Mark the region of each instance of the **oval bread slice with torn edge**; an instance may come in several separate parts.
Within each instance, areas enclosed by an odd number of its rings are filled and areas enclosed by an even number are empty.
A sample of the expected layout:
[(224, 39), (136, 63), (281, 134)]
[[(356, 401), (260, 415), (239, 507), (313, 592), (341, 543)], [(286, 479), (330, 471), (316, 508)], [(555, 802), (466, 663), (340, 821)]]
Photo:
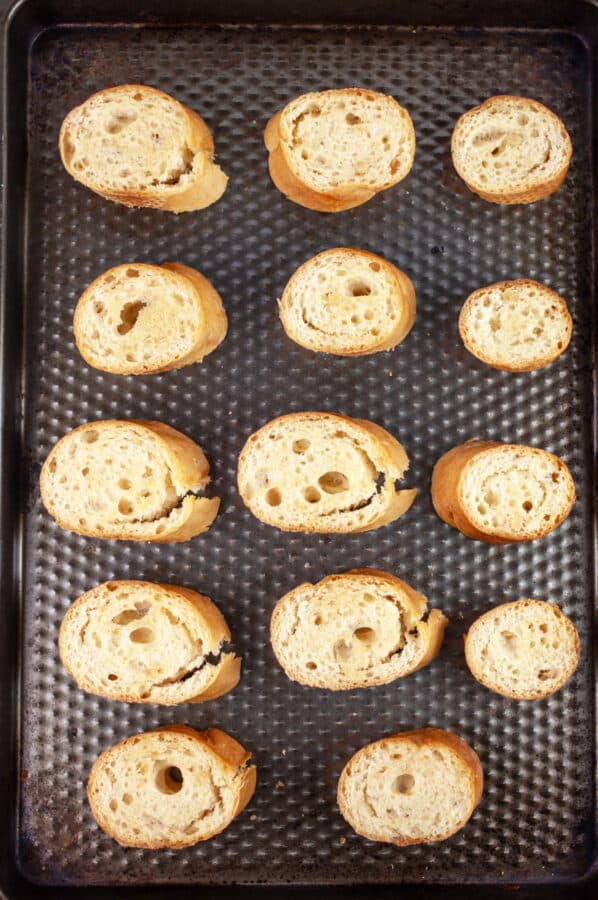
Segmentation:
[(338, 803), (342, 815), (357, 834), (374, 841), (390, 843), (400, 846), (441, 841), (456, 833), (467, 823), (481, 799), (483, 788), (483, 770), (479, 759), (474, 750), (455, 734), (435, 728), (423, 728), (397, 734), (366, 745), (349, 760), (340, 777), (338, 788)]
[(189, 438), (163, 423), (138, 420), (90, 422), (73, 430), (58, 441), (43, 465), (40, 479), (41, 495), (44, 506), (61, 527), (89, 537), (137, 541), (170, 542), (187, 540), (207, 530), (216, 516), (220, 502), (218, 498), (197, 497), (209, 482), (209, 465), (200, 447)]
[(308, 260), (297, 269), (285, 287), (279, 306), (281, 321), (288, 336), (298, 344), (313, 351), (348, 356), (360, 356), (393, 348), (405, 338), (414, 324), (416, 304), (413, 284), (406, 275), (386, 260), (369, 252), (348, 248), (335, 248), (323, 252)]
[(205, 208), (218, 200), (226, 188), (228, 178), (213, 161), (214, 145), (211, 133), (199, 115), (162, 91), (143, 85), (121, 85), (100, 91), (69, 112), (62, 124), (59, 140), (60, 155), (65, 168), (73, 178), (104, 198), (132, 207), (150, 207), (177, 213)]
[(579, 635), (571, 620), (556, 606), (540, 600), (525, 599), (499, 605), (485, 613), (472, 624), (465, 638), (465, 653), (467, 664), (474, 678), (487, 688), (506, 697), (522, 700), (542, 699), (561, 689), (575, 671), (579, 663), (580, 647)]
[(272, 616), (270, 633), (273, 649), (279, 663), (289, 678), (307, 686), (337, 690), (371, 687), (388, 683), (409, 674), (426, 665), (435, 657), (442, 643), (446, 618), (438, 609), (427, 613), (427, 599), (398, 578), (380, 570), (363, 569), (327, 576), (316, 584), (302, 584), (279, 599)]
[(256, 789), (256, 767), (249, 764), (250, 754), (235, 740), (220, 730), (211, 728), (201, 733), (185, 725), (174, 725), (132, 736), (104, 751), (93, 764), (89, 778), (87, 792), (92, 814), (100, 827), (121, 845), (149, 849), (180, 849), (210, 838), (223, 831), (247, 805)]
[(542, 368), (552, 362), (566, 350), (571, 339), (572, 321), (566, 302), (556, 292), (533, 280), (521, 279), (500, 282), (475, 290), (466, 300), (459, 317), (459, 331), (466, 348), (480, 360), (497, 369), (520, 372)]
[(551, 532), (567, 518), (575, 500), (575, 486), (569, 470), (563, 461), (547, 451), (527, 446), (490, 441), (471, 440), (446, 452), (436, 464), (433, 471), (431, 492), (433, 505), (439, 517), (471, 538), (492, 543), (504, 543), (528, 541), (543, 537)]
[(357, 206), (372, 198), (377, 193), (401, 181), (411, 170), (415, 153), (415, 134), (410, 114), (391, 97), (361, 88), (347, 88), (305, 94), (294, 99), (272, 117), (265, 130), (264, 139), (269, 154), (269, 171), (274, 184), (287, 198), (300, 205), (321, 212), (337, 212)]
[(510, 95), (497, 95), (461, 115), (454, 129), (451, 142), (452, 159), (457, 172), (471, 190), (487, 201), (502, 204), (530, 203), (548, 196), (558, 190), (567, 175), (572, 154), (572, 144), (564, 124), (551, 110), (535, 100)]
[(132, 263), (113, 267), (94, 280), (80, 297), (74, 314), (74, 334), (79, 351), (89, 366), (117, 374), (143, 374), (163, 372), (201, 361), (223, 341), (227, 331), (227, 318), (220, 297), (209, 281), (202, 275), (189, 267), (173, 263), (166, 263), (160, 266)]
[(241, 659), (223, 648), (231, 639), (230, 631), (221, 613), (208, 598), (187, 588), (137, 581), (114, 581), (98, 585), (75, 600), (63, 619), (59, 636), (59, 651), (64, 666), (82, 690), (118, 701), (170, 705), (181, 703), (197, 703), (223, 696), (239, 682)]
[(300, 412), (275, 418), (249, 437), (241, 453), (238, 465), (238, 486), (243, 501), (258, 519), (286, 531), (344, 533), (366, 531), (389, 523), (400, 517), (414, 502), (416, 490), (399, 490), (397, 486), (408, 467), (408, 458), (401, 444), (381, 427), (373, 423), (332, 413)]

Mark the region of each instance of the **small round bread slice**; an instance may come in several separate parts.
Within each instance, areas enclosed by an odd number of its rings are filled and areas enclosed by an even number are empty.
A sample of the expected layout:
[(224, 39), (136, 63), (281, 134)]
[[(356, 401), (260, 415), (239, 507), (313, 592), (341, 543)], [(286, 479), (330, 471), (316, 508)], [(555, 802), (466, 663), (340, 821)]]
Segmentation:
[(137, 581), (114, 581), (98, 585), (75, 600), (62, 621), (59, 637), (59, 652), (64, 666), (83, 690), (118, 701), (167, 705), (201, 702), (219, 697), (231, 690), (239, 681), (241, 660), (234, 653), (223, 649), (232, 636), (224, 618), (210, 599), (187, 588)]
[(74, 332), (78, 350), (89, 365), (101, 370), (118, 374), (143, 374), (163, 372), (201, 361), (224, 340), (227, 330), (227, 318), (220, 297), (209, 281), (198, 272), (184, 265), (167, 263), (160, 266), (132, 263), (111, 268), (93, 281), (79, 299), (74, 316)]
[(338, 788), (338, 803), (342, 815), (357, 834), (374, 841), (392, 843), (398, 846), (443, 841), (458, 831), (467, 823), (481, 799), (483, 788), (483, 770), (477, 754), (458, 735), (436, 728), (424, 728), (396, 734), (365, 746), (350, 759), (340, 777)]
[(323, 212), (336, 212), (357, 206), (372, 198), (377, 193), (401, 181), (411, 170), (415, 153), (415, 134), (410, 114), (391, 97), (362, 88), (347, 88), (305, 94), (291, 101), (269, 121), (264, 134), (265, 145), (269, 153), (269, 171), (275, 186), (292, 201), (307, 208)]
[(575, 486), (568, 468), (562, 460), (547, 451), (527, 446), (490, 441), (471, 440), (450, 450), (439, 459), (433, 470), (431, 491), (433, 505), (440, 518), (470, 538), (491, 543), (505, 543), (529, 541), (546, 536), (561, 524), (568, 516), (575, 501)]
[(333, 533), (366, 531), (389, 523), (400, 517), (414, 502), (416, 490), (399, 490), (398, 485), (408, 467), (408, 457), (399, 441), (376, 424), (332, 413), (302, 412), (282, 416), (271, 421), (249, 437), (240, 455), (238, 466), (238, 487), (243, 500), (257, 519), (286, 531)]
[(62, 162), (71, 176), (104, 198), (132, 207), (151, 207), (177, 213), (205, 208), (218, 200), (225, 190), (228, 178), (213, 161), (214, 145), (211, 133), (199, 115), (162, 91), (147, 86), (126, 84), (102, 90), (68, 113), (60, 129), (59, 146)]
[(500, 204), (530, 203), (548, 196), (556, 191), (564, 181), (568, 171), (572, 154), (572, 144), (564, 124), (551, 110), (535, 100), (515, 96), (499, 95), (488, 99), (462, 115), (454, 128), (451, 144), (453, 162), (457, 172), (471, 190), (483, 199)]
[(188, 437), (162, 423), (138, 420), (90, 422), (73, 430), (60, 439), (48, 456), (42, 468), (40, 479), (41, 497), (46, 509), (62, 528), (90, 537), (138, 541), (167, 542), (187, 540), (207, 530), (215, 519), (220, 499), (197, 496), (209, 482), (209, 465), (200, 447)]
[(302, 584), (281, 598), (274, 609), (271, 621), (271, 640), (275, 655), (288, 677), (304, 685), (333, 690), (345, 690), (386, 684), (426, 666), (437, 653), (442, 643), (446, 618), (438, 609), (427, 613), (427, 599), (397, 577), (381, 571), (364, 569), (326, 577), (316, 584)]
[(542, 699), (561, 689), (575, 671), (579, 663), (580, 643), (578, 632), (572, 622), (557, 606), (540, 600), (525, 599), (500, 605), (486, 612), (472, 624), (465, 638), (465, 653), (467, 664), (474, 678), (487, 688), (506, 697), (522, 700)]
[(281, 321), (288, 336), (297, 343), (310, 350), (344, 356), (359, 356), (390, 349), (400, 343), (412, 328), (415, 318), (415, 291), (409, 278), (393, 265), (380, 257), (365, 251), (348, 248), (337, 248), (324, 251), (307, 261), (297, 269), (285, 287), (279, 306)]
[(111, 837), (123, 846), (150, 849), (180, 849), (208, 839), (223, 831), (247, 805), (256, 789), (256, 767), (249, 764), (250, 755), (237, 741), (218, 729), (198, 732), (186, 725), (174, 725), (132, 736), (104, 751), (94, 763), (90, 773), (87, 790), (91, 811), (98, 825)]
[(542, 368), (552, 362), (566, 350), (571, 338), (572, 320), (565, 300), (549, 288), (533, 280), (522, 279), (497, 283), (476, 290), (466, 300), (459, 317), (459, 331), (466, 348), (480, 360), (497, 369), (520, 372)]

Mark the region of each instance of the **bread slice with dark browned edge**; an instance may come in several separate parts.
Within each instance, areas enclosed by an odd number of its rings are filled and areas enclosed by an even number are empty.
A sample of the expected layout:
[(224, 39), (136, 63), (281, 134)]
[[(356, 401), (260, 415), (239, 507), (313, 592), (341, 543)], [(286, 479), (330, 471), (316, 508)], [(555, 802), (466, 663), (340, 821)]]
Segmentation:
[(478, 618), (470, 627), (465, 639), (465, 653), (467, 664), (474, 678), (487, 688), (506, 697), (521, 700), (542, 699), (560, 690), (577, 669), (580, 652), (579, 636), (573, 622), (556, 606), (541, 600), (525, 599), (496, 606)]
[(62, 124), (59, 140), (60, 155), (65, 168), (73, 178), (104, 198), (132, 207), (150, 207), (177, 213), (205, 208), (219, 199), (227, 185), (228, 178), (213, 161), (214, 143), (210, 131), (199, 115), (162, 91), (144, 85), (124, 84), (100, 91), (69, 112)]
[(218, 513), (219, 499), (199, 496), (209, 482), (209, 465), (203, 451), (194, 441), (167, 425), (141, 420), (107, 420), (87, 423), (66, 434), (52, 449), (43, 466), (40, 479), (41, 497), (46, 509), (62, 528), (90, 537), (162, 543), (187, 540), (207, 530)]
[(462, 115), (454, 128), (451, 144), (452, 159), (457, 172), (471, 190), (483, 199), (500, 204), (530, 203), (553, 194), (563, 183), (568, 171), (572, 154), (572, 144), (564, 124), (551, 110), (535, 100), (516, 96), (499, 95), (490, 98)]
[(550, 364), (566, 350), (571, 339), (572, 321), (566, 301), (550, 288), (530, 279), (499, 282), (479, 289), (470, 294), (462, 307), (459, 318), (459, 331), (466, 348), (481, 361), (497, 369), (518, 372), (535, 370)]
[(415, 153), (415, 134), (410, 114), (391, 97), (363, 88), (345, 88), (305, 94), (294, 99), (272, 117), (265, 130), (264, 139), (269, 155), (269, 171), (275, 185), (287, 198), (300, 205), (321, 212), (337, 212), (360, 205), (380, 192), (404, 179), (412, 167)]
[(483, 771), (479, 758), (473, 749), (455, 734), (436, 728), (422, 728), (397, 734), (366, 745), (351, 758), (342, 772), (338, 786), (338, 803), (342, 815), (356, 833), (370, 840), (404, 846), (445, 840), (465, 826), (479, 803), (483, 792)]
[(334, 248), (322, 252), (303, 263), (294, 273), (285, 287), (279, 306), (281, 321), (288, 336), (297, 343), (310, 350), (344, 356), (360, 356), (391, 349), (403, 341), (414, 325), (416, 304), (414, 287), (407, 275), (381, 257), (366, 251), (349, 248)]
[(366, 531), (390, 523), (405, 513), (415, 500), (415, 489), (400, 490), (398, 486), (408, 467), (408, 456), (398, 440), (375, 423), (326, 412), (301, 412), (281, 416), (269, 422), (249, 437), (240, 455), (238, 466), (238, 485), (242, 499), (254, 515), (262, 521), (286, 531), (333, 533)]
[(427, 599), (397, 577), (379, 570), (361, 569), (328, 576), (315, 584), (306, 583), (295, 588), (279, 600), (272, 615), (270, 632), (273, 649), (279, 663), (290, 678), (304, 685), (332, 690), (345, 690), (370, 687), (388, 683), (424, 667), (435, 657), (442, 643), (446, 618), (440, 610), (427, 610)]
[(93, 764), (88, 781), (87, 792), (92, 814), (100, 827), (112, 838), (123, 846), (150, 849), (180, 849), (208, 839), (223, 831), (248, 804), (255, 790), (257, 768), (249, 763), (250, 755), (237, 741), (215, 727), (199, 733), (186, 725), (172, 725), (129, 737), (104, 751)]
[(59, 636), (59, 651), (63, 664), (82, 690), (127, 703), (152, 703), (164, 705), (201, 702), (219, 697), (231, 690), (239, 682), (241, 659), (226, 647), (231, 638), (230, 630), (223, 616), (210, 599), (190, 589), (177, 586), (129, 580), (106, 582), (91, 589), (74, 601), (62, 621)]
[(492, 441), (471, 440), (450, 450), (439, 459), (433, 470), (431, 491), (433, 505), (440, 518), (470, 538), (491, 543), (504, 543), (528, 541), (546, 536), (567, 518), (575, 500), (575, 486), (568, 468), (562, 460), (547, 451), (526, 446)]
[(79, 298), (74, 316), (74, 334), (79, 352), (91, 367), (117, 374), (136, 375), (163, 372), (201, 361), (223, 341), (227, 331), (227, 318), (219, 295), (209, 281), (197, 271), (181, 264), (167, 263), (159, 266), (131, 262), (111, 268), (94, 280)]

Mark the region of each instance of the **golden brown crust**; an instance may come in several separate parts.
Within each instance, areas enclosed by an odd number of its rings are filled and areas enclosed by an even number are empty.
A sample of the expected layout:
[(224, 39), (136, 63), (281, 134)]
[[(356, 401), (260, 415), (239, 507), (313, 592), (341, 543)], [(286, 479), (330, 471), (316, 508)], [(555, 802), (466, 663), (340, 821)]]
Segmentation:
[[(528, 204), (547, 197), (557, 191), (563, 183), (567, 175), (572, 157), (572, 148), (569, 135), (562, 121), (549, 109), (537, 101), (527, 98), (514, 97), (510, 95), (497, 95), (487, 99), (481, 104), (463, 113), (458, 120), (453, 131), (451, 141), (451, 153), (454, 165), (463, 180), (471, 191), (487, 201), (499, 204)], [(487, 191), (471, 184), (457, 168), (455, 160), (459, 128), (469, 116), (493, 105), (495, 101), (510, 100), (515, 99), (523, 102), (531, 108), (540, 108), (543, 113), (547, 114), (557, 123), (563, 139), (568, 146), (568, 154), (564, 164), (551, 178), (523, 190), (499, 191)]]
[[(116, 750), (137, 737), (158, 732), (179, 734), (200, 744), (217, 759), (217, 764), (228, 769), (232, 778), (240, 769), (240, 774), (234, 810), (229, 820), (224, 826), (225, 829), (248, 804), (254, 792), (257, 778), (256, 767), (247, 765), (251, 755), (240, 744), (218, 729), (209, 729), (201, 733), (186, 725), (170, 725), (124, 739), (103, 753)], [(87, 787), (88, 801), (93, 815), (101, 829), (120, 844), (118, 833), (113, 829), (111, 821), (103, 816), (95, 801), (96, 781), (103, 759), (102, 753), (93, 764), (89, 777)], [(153, 850), (166, 848), (180, 849), (211, 838), (224, 829), (220, 827), (200, 837), (184, 841), (171, 841), (167, 844), (161, 841), (144, 840), (141, 836), (135, 844), (129, 843), (124, 845)]]
[(97, 534), (79, 527), (62, 516), (61, 510), (54, 507), (49, 497), (46, 485), (51, 462), (63, 441), (68, 441), (73, 434), (107, 425), (126, 432), (131, 425), (146, 429), (158, 438), (173, 473), (173, 483), (182, 491), (195, 491), (203, 489), (209, 483), (209, 465), (203, 451), (194, 441), (167, 425), (158, 422), (142, 420), (103, 420), (83, 424), (64, 435), (51, 451), (43, 465), (40, 477), (40, 489), (43, 504), (59, 526), (67, 530), (89, 537), (161, 543), (185, 541), (207, 530), (216, 517), (220, 503), (219, 498), (205, 498), (188, 495), (184, 497), (181, 505), (182, 515), (177, 524), (171, 523), (160, 533), (137, 535), (125, 523)]
[(324, 335), (318, 347), (301, 339), (301, 335), (294, 330), (290, 318), (284, 314), (285, 298), (293, 293), (295, 283), (304, 267), (329, 254), (330, 250), (323, 251), (303, 263), (293, 274), (285, 286), (279, 306), (280, 318), (286, 333), (294, 341), (307, 349), (317, 352), (324, 352), (341, 356), (356, 357), (363, 356), (392, 349), (405, 339), (414, 325), (416, 312), (416, 298), (414, 286), (408, 276), (387, 260), (368, 251), (346, 247), (337, 247), (335, 251), (366, 258), (384, 268), (395, 281), (397, 294), (401, 296), (404, 312), (397, 320), (392, 330), (386, 338), (382, 337), (378, 340), (373, 339), (366, 347), (360, 346), (348, 347), (339, 352), (333, 345), (327, 344)]
[(99, 95), (118, 94), (125, 88), (152, 94), (175, 104), (184, 112), (186, 127), (186, 141), (188, 148), (196, 154), (194, 165), (199, 166), (199, 154), (204, 155), (203, 164), (194, 181), (183, 190), (163, 193), (149, 189), (137, 190), (116, 190), (100, 188), (83, 181), (80, 175), (70, 165), (66, 148), (70, 116), (79, 108), (72, 109), (62, 122), (59, 137), (59, 150), (64, 167), (73, 178), (100, 196), (128, 207), (145, 207), (159, 209), (176, 213), (204, 208), (219, 199), (226, 188), (228, 178), (213, 161), (214, 151), (214, 142), (210, 131), (205, 123), (197, 113), (164, 92), (145, 85), (126, 84), (105, 89), (90, 96), (88, 101)]
[[(504, 371), (523, 372), (536, 370), (550, 364), (566, 350), (570, 342), (572, 331), (572, 319), (565, 301), (560, 295), (553, 290), (531, 279), (516, 279), (497, 282), (479, 289), (470, 294), (461, 309), (458, 322), (460, 336), (467, 350), (483, 362), (496, 369)], [(562, 316), (567, 322), (567, 337), (562, 346), (556, 349), (555, 353), (541, 355), (528, 365), (500, 364), (492, 360), (477, 347), (474, 350), (468, 335), (467, 319), (471, 306), (476, 302), (477, 298), (489, 291), (498, 289), (502, 291), (520, 287), (535, 288), (541, 288), (542, 292), (549, 294), (559, 309)]]
[[(545, 536), (558, 527), (568, 516), (575, 501), (575, 488), (565, 465), (559, 458), (545, 451), (539, 451), (533, 448), (492, 441), (471, 440), (450, 450), (439, 459), (433, 470), (431, 489), (432, 503), (439, 517), (463, 533), (467, 537), (489, 543), (500, 544), (531, 541)], [(466, 466), (474, 457), (497, 448), (516, 449), (522, 452), (526, 451), (534, 455), (540, 453), (552, 457), (557, 469), (566, 473), (570, 482), (570, 488), (566, 506), (562, 507), (556, 516), (532, 533), (518, 536), (482, 531), (474, 525), (467, 513), (465, 501), (462, 495), (462, 479)]]
[(342, 815), (355, 831), (363, 837), (371, 840), (392, 843), (398, 846), (406, 846), (440, 840), (433, 835), (426, 835), (417, 838), (399, 837), (369, 832), (363, 829), (357, 830), (352, 818), (349, 800), (345, 793), (345, 784), (348, 777), (351, 765), (356, 756), (367, 752), (370, 747), (377, 745), (386, 745), (407, 740), (419, 746), (442, 746), (447, 748), (459, 757), (465, 768), (472, 791), (472, 802), (466, 818), (460, 822), (454, 833), (462, 828), (471, 817), (482, 797), (484, 782), (484, 775), (480, 760), (476, 752), (458, 736), (451, 732), (431, 727), (425, 727), (392, 735), (361, 748), (348, 762), (345, 766), (339, 780), (337, 795), (337, 801)]
[(510, 691), (495, 681), (484, 677), (472, 657), (468, 645), (468, 640), (472, 631), (480, 624), (487, 620), (492, 621), (496, 616), (497, 611), (509, 607), (514, 608), (539, 602), (526, 597), (526, 599), (505, 603), (494, 607), (477, 618), (470, 627), (469, 631), (463, 636), (465, 657), (467, 665), (473, 677), (482, 685), (492, 691), (510, 699), (523, 700), (532, 700), (543, 699), (561, 689), (574, 673), (578, 666), (581, 649), (579, 634), (573, 623), (559, 608), (556, 604), (551, 604), (558, 612), (562, 619), (561, 623), (573, 639), (575, 660), (574, 664), (563, 669), (558, 682), (552, 682), (549, 690), (525, 691)]

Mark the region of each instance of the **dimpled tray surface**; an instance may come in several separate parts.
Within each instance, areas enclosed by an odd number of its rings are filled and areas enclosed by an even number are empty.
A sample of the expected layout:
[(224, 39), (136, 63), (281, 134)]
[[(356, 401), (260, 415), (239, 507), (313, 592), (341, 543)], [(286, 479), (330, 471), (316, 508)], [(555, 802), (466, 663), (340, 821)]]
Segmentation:
[[(593, 596), (591, 533), (591, 171), (586, 48), (574, 35), (562, 32), (417, 30), (389, 27), (339, 28), (250, 27), (127, 28), (49, 29), (32, 45), (28, 91), (28, 146), (25, 433), (27, 500), (24, 528), (24, 611), (19, 858), (24, 875), (41, 884), (454, 882), (574, 879), (587, 869), (592, 857), (592, 768), (590, 632)], [(226, 615), (243, 662), (241, 683), (230, 695), (204, 705), (167, 708), (111, 702), (81, 692), (59, 663), (56, 640), (61, 619), (75, 596), (104, 580), (128, 577), (184, 584), (208, 594)], [(57, 438), (86, 420), (128, 417), (160, 419), (200, 442), (212, 466), (211, 492), (223, 499), (218, 519), (206, 535), (176, 546), (108, 542), (77, 537), (55, 526), (41, 506), (37, 481), (41, 464)], [(412, 462), (404, 486), (420, 488), (416, 503), (400, 521), (367, 535), (287, 535), (259, 522), (244, 508), (236, 489), (236, 459), (248, 435), (276, 414), (310, 409), (336, 411), (373, 420), (400, 438)], [(138, 731), (179, 721), (228, 730), (251, 751), (258, 768), (258, 789), (249, 807), (221, 836), (180, 852), (122, 849), (94, 824), (84, 791), (90, 766), (101, 750)], [(440, 657), (422, 671), (382, 688), (334, 693), (302, 687), (288, 680), (276, 663), (268, 639), (270, 613), (279, 597), (299, 583), (356, 566), (374, 566), (399, 574), (451, 618)], [(125, 82), (147, 83), (170, 93), (202, 114), (215, 136), (218, 160), (231, 179), (223, 199), (205, 211), (181, 215), (126, 209), (99, 198), (70, 179), (61, 166), (56, 139), (63, 115), (95, 90)], [(417, 136), (416, 164), (405, 182), (350, 212), (325, 217), (290, 203), (271, 185), (261, 133), (269, 116), (299, 92), (359, 84), (394, 95), (412, 114)], [(85, 366), (73, 343), (72, 316), (77, 297), (94, 277), (118, 262), (175, 260), (201, 269), (221, 293), (231, 322), (228, 338), (202, 365), (151, 377), (112, 377)], [(400, 849), (354, 835), (336, 809), (336, 783), (347, 758), (366, 743), (390, 733), (429, 725), (454, 730), (479, 752), (487, 778), (483, 798), (471, 821), (458, 835), (441, 844)], [(432, 466), (445, 449), (474, 436), (528, 443), (562, 455), (574, 475), (579, 498), (568, 521), (548, 538), (527, 545), (491, 546), (468, 540), (436, 518), (428, 495)], [(284, 336), (275, 302), (294, 269), (313, 254), (333, 246), (354, 246), (380, 253), (410, 274), (418, 302), (416, 326), (404, 344), (389, 353), (358, 359), (334, 358), (302, 350)], [(471, 195), (454, 175), (449, 154), (450, 131), (460, 113), (496, 92), (533, 96), (563, 116), (576, 150), (567, 183), (554, 197), (532, 205), (500, 208)], [(580, 668), (564, 689), (547, 701), (516, 703), (493, 694), (474, 682), (463, 661), (462, 635), (471, 620), (497, 602), (530, 596), (558, 602), (579, 628), (583, 646)], [(456, 329), (459, 306), (471, 290), (495, 280), (518, 277), (538, 278), (567, 297), (575, 323), (571, 347), (559, 361), (538, 373), (507, 374), (485, 367), (464, 350)]]

